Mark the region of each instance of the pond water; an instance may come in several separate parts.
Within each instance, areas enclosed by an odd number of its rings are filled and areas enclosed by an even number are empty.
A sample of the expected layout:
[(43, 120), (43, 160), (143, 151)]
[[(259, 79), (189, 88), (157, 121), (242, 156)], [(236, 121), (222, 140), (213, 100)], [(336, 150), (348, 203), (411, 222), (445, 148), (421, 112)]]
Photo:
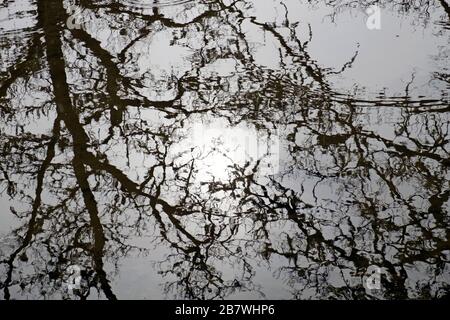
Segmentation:
[(450, 291), (450, 72), (450, 7), (447, 0), (387, 1), (374, 1), (226, 0), (169, 1), (1, 0), (0, 13), (0, 299), (432, 299), (448, 296)]

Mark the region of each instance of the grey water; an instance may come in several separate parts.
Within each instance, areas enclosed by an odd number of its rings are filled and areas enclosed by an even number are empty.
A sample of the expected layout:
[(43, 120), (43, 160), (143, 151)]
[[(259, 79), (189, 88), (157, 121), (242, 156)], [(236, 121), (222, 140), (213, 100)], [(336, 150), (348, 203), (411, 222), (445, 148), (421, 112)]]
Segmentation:
[(450, 295), (450, 45), (450, 6), (447, 0), (374, 1), (256, 0), (114, 0), (0, 0), (0, 299), (386, 299), (438, 299)]

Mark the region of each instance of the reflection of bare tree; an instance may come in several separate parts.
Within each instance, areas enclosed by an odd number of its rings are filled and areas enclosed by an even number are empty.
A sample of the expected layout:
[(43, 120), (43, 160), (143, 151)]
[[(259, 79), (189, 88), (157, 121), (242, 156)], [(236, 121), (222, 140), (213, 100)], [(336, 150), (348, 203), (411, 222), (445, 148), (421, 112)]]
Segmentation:
[[(406, 0), (388, 1), (364, 1), (342, 0), (336, 1), (325, 1), (325, 5), (333, 7), (336, 14), (342, 11), (357, 8), (366, 8), (371, 5), (376, 4), (385, 7), (387, 7), (400, 13), (407, 14), (413, 12), (422, 20), (426, 23), (428, 22), (430, 15), (430, 11), (437, 8), (447, 15), (447, 17), (444, 16), (443, 20), (450, 18), (450, 8), (445, 0), (423, 0), (411, 2)], [(317, 1), (309, 1), (309, 3), (315, 4)]]
[[(119, 4), (103, 6), (80, 0), (85, 20), (92, 22), (77, 30), (64, 27), (69, 17), (62, 0), (38, 0), (35, 31), (14, 54), (18, 62), (8, 65), (0, 83), (0, 115), (8, 121), (1, 124), (0, 190), (16, 205), (10, 211), (21, 223), (0, 248), (0, 287), (8, 300), (21, 289), (37, 296), (60, 297), (69, 265), (82, 265), (85, 286), (77, 295), (86, 299), (95, 287), (102, 298), (117, 299), (111, 284), (121, 258), (137, 253), (151, 254), (151, 248), (134, 245), (132, 239), (146, 235), (156, 227), (155, 243), (168, 247), (166, 259), (154, 265), (167, 280), (165, 293), (182, 298), (221, 299), (233, 293), (249, 291), (264, 292), (254, 278), (256, 264), (270, 264), (278, 277), (286, 279), (294, 298), (378, 298), (439, 297), (448, 291), (448, 254), (450, 247), (448, 226), (449, 176), (447, 101), (426, 100), (418, 105), (405, 101), (361, 101), (337, 94), (326, 80), (331, 71), (320, 68), (296, 35), (295, 24), (286, 19), (281, 25), (260, 21), (246, 13), (246, 1), (231, 2), (213, 1), (188, 6), (172, 16), (159, 8), (144, 13)], [(204, 179), (204, 160), (215, 155), (220, 160), (229, 159), (218, 143), (206, 154), (186, 147), (191, 123), (206, 123), (212, 119), (221, 119), (232, 127), (245, 123), (270, 134), (276, 129), (283, 137), (283, 166), (279, 175), (261, 176), (262, 159), (227, 166), (228, 179)], [(155, 48), (150, 46), (161, 33), (174, 49), (184, 50), (182, 62), (165, 70), (153, 70), (148, 60)], [(267, 68), (257, 63), (252, 32), (270, 37), (279, 52), (279, 68)], [(386, 274), (381, 292), (367, 292), (363, 286), (363, 275), (371, 265), (380, 266)], [(42, 120), (51, 127), (42, 133), (35, 123)]]

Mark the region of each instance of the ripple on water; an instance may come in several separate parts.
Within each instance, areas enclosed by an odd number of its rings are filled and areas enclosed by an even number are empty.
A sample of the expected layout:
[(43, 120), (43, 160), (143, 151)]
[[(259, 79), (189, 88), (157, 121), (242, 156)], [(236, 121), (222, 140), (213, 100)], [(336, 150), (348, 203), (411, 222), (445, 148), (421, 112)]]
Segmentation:
[(146, 9), (151, 8), (165, 7), (172, 6), (189, 3), (194, 2), (194, 0), (147, 0), (143, 1), (133, 0), (125, 0), (122, 2), (126, 5), (132, 6), (138, 8)]

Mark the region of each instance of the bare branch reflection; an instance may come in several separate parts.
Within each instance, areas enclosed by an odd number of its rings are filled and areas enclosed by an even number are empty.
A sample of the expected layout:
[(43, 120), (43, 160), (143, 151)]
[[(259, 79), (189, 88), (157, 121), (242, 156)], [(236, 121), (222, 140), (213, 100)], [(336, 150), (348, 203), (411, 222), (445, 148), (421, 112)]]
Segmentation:
[[(298, 23), (290, 20), (288, 1), (272, 2), (279, 15), (272, 22), (252, 15), (254, 1), (192, 1), (176, 6), (134, 7), (120, 1), (91, 1), (39, 0), (26, 3), (22, 15), (32, 18), (32, 26), (0, 34), (0, 116), (0, 199), (9, 205), (0, 213), (15, 220), (4, 234), (0, 233), (0, 286), (4, 299), (27, 297), (120, 299), (114, 283), (121, 273), (121, 262), (130, 257), (147, 257), (155, 263), (144, 272), (160, 274), (162, 291), (169, 298), (194, 299), (221, 299), (238, 295), (266, 298), (267, 289), (258, 272), (264, 270), (285, 286), (287, 299), (375, 299), (438, 298), (448, 295), (450, 246), (449, 211), (450, 186), (448, 70), (432, 74), (444, 87), (431, 96), (413, 100), (408, 84), (401, 96), (370, 100), (338, 90), (328, 78), (351, 68), (359, 54), (356, 50), (341, 69), (324, 68), (308, 51), (315, 31), (310, 27), (306, 41), (298, 35)], [(440, 10), (443, 22), (449, 12), (444, 1), (421, 1), (416, 7), (406, 0), (384, 5), (427, 22), (429, 9)], [(276, 136), (279, 164), (269, 152), (246, 158), (225, 142), (239, 135), (258, 137), (258, 150), (272, 150)], [(369, 267), (377, 266), (383, 271), (381, 290), (368, 290), (364, 285)], [(67, 293), (68, 269), (75, 264), (82, 268), (82, 287)], [(71, 5), (81, 8), (81, 28), (67, 28)], [(338, 15), (361, 1), (325, 1)], [(14, 16), (14, 1), (3, 2), (0, 10)], [(222, 136), (214, 140), (208, 135), (215, 126), (221, 127)], [(445, 48), (434, 59), (442, 61), (449, 57)], [(198, 130), (203, 141), (201, 146), (194, 134)]]

